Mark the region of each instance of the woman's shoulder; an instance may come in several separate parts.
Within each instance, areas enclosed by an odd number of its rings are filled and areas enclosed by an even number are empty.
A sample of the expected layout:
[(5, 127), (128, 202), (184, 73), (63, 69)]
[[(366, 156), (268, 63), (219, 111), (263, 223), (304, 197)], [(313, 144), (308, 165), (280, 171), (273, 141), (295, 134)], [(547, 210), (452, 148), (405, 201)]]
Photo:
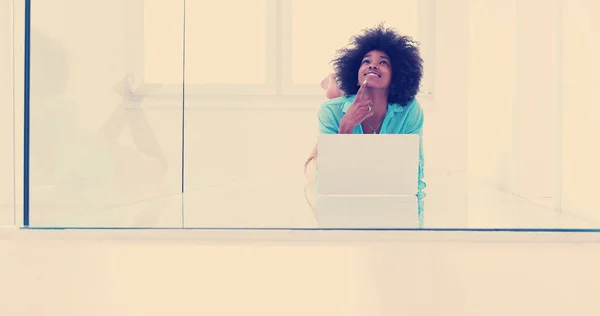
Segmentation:
[(415, 98), (414, 98), (408, 102), (403, 106), (404, 110), (407, 114), (418, 115), (422, 115), (423, 110), (419, 101)]
[[(357, 95), (353, 94), (351, 95), (346, 95), (336, 98), (330, 99), (322, 103), (320, 110), (339, 112), (344, 113), (353, 102)], [(403, 110), (408, 114), (415, 114), (420, 115), (423, 111), (420, 102), (415, 98), (414, 98), (403, 105), (397, 104), (389, 104), (401, 111)], [(402, 108), (402, 110), (399, 109)]]

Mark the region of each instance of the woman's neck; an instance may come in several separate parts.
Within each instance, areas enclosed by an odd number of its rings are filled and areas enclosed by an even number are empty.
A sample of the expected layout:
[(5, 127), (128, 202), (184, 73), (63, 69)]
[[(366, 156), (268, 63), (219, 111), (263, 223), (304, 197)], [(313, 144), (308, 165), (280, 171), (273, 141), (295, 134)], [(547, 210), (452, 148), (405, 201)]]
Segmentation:
[(388, 89), (378, 89), (370, 88), (366, 87), (364, 98), (371, 100), (373, 104), (372, 107), (375, 112), (374, 116), (378, 117), (382, 117), (387, 112), (388, 100)]

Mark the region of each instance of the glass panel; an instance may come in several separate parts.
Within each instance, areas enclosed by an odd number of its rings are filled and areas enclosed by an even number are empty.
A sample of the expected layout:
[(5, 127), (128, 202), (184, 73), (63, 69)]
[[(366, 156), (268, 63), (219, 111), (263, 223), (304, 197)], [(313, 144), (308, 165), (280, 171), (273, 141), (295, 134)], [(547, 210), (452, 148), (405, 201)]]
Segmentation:
[[(305, 202), (304, 187), (307, 184), (302, 172), (302, 166), (307, 154), (307, 149), (313, 147), (315, 136), (303, 131), (313, 131), (314, 111), (234, 109), (204, 109), (200, 107), (201, 102), (194, 99), (186, 99), (186, 117), (185, 212), (185, 227), (315, 227), (311, 209)], [(214, 100), (212, 106), (226, 101)], [(265, 102), (277, 102), (264, 98)]]
[(563, 40), (562, 44), (563, 64), (562, 98), (563, 106), (563, 164), (562, 175), (563, 179), (562, 188), (563, 192), (562, 201), (563, 211), (594, 222), (600, 226), (600, 215), (597, 197), (597, 181), (600, 177), (600, 147), (596, 139), (600, 132), (600, 98), (597, 90), (600, 85), (600, 40), (597, 32), (600, 27), (600, 3), (595, 0), (569, 0), (563, 2)]
[(325, 75), (333, 72), (331, 64), (326, 63), (335, 57), (335, 51), (347, 45), (350, 37), (364, 29), (385, 22), (386, 26), (395, 28), (401, 33), (419, 40), (419, 1), (413, 0), (382, 0), (365, 6), (365, 1), (355, 0), (345, 1), (342, 6), (340, 2), (332, 1), (304, 0), (292, 0), (292, 8), (292, 75), (294, 84), (307, 84), (312, 85), (321, 81)]
[[(277, 81), (271, 70), (283, 71), (282, 56), (270, 57), (278, 43), (269, 26), (283, 24), (277, 1), (225, 1), (208, 7), (200, 1), (188, 1), (146, 0), (112, 0), (89, 4), (76, 0), (32, 1), (31, 165), (31, 227), (183, 227), (182, 176), (185, 172), (185, 228), (205, 228), (594, 228), (600, 223), (591, 180), (600, 177), (596, 162), (600, 157), (582, 136), (600, 134), (600, 107), (595, 89), (599, 79), (599, 42), (591, 31), (598, 28), (599, 6), (595, 0), (563, 1), (562, 90), (558, 91), (560, 55), (556, 55), (558, 10), (554, 2), (541, 9), (535, 3), (476, 0), (437, 4), (436, 103), (447, 104), (443, 109), (426, 111), (425, 143), (427, 196), (424, 206), (408, 196), (317, 198), (315, 165), (303, 166), (317, 138), (315, 106), (323, 103), (324, 96), (240, 96), (239, 92), (254, 85)], [(360, 2), (340, 7), (322, 3), (290, 0), (294, 21), (288, 38), (293, 38), (291, 66), (295, 83), (316, 86), (330, 69), (326, 62), (354, 33), (382, 22), (418, 39), (418, 1), (383, 1), (373, 7), (378, 19), (371, 19)], [(234, 84), (241, 88), (228, 95), (197, 96), (185, 99), (185, 149), (182, 145), (184, 10), (187, 30), (185, 79), (188, 87), (205, 88)], [(11, 199), (12, 183), (0, 182), (0, 206)], [(0, 106), (2, 126), (12, 125), (12, 106)], [(331, 24), (331, 11), (343, 15), (329, 31), (317, 26)], [(2, 128), (1, 149), (13, 139)], [(8, 50), (0, 47), (0, 64), (4, 67)], [(0, 172), (15, 170), (0, 158)], [(11, 79), (0, 76), (3, 89), (10, 89)], [(235, 22), (243, 24), (244, 28), (222, 28)], [(235, 6), (244, 15), (225, 10)], [(168, 94), (158, 91), (169, 85)]]
[[(31, 87), (30, 206), (30, 226), (38, 227), (181, 227), (182, 221), (180, 193), (181, 187), (182, 95), (166, 100), (154, 99), (139, 66), (149, 53), (174, 60), (172, 64), (155, 72), (153, 77), (170, 76), (175, 73), (182, 77), (183, 1), (110, 0), (95, 2), (72, 0), (41, 1), (33, 0), (32, 5), (31, 63)], [(144, 49), (145, 17), (162, 13), (154, 11), (148, 12), (143, 8), (158, 1), (167, 3), (181, 14), (162, 24), (170, 27), (150, 29), (152, 35), (162, 31), (180, 45), (164, 45), (149, 52)]]
[(14, 183), (14, 118), (13, 112), (14, 108), (13, 89), (14, 69), (13, 46), (13, 33), (12, 0), (0, 0), (0, 152), (3, 152), (0, 156), (0, 180), (0, 226), (14, 225), (14, 192), (15, 188)]

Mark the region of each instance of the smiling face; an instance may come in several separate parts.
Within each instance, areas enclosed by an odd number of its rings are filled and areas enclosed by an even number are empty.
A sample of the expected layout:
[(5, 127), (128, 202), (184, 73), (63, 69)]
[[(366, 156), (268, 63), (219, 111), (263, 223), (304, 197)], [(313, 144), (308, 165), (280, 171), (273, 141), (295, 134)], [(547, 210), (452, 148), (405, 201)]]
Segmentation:
[(374, 50), (367, 53), (362, 59), (358, 74), (358, 86), (366, 79), (368, 84), (368, 87), (373, 88), (387, 89), (390, 84), (392, 75), (391, 62), (389, 57), (384, 51)]

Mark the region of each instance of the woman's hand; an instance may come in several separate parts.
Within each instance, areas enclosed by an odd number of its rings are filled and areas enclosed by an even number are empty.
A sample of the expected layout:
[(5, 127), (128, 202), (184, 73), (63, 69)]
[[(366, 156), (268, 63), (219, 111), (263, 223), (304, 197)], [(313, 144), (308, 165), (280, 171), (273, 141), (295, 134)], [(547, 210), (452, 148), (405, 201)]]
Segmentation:
[(374, 112), (372, 109), (372, 101), (369, 99), (365, 99), (364, 92), (367, 86), (367, 81), (365, 80), (362, 84), (357, 93), (355, 100), (341, 120), (338, 132), (340, 134), (351, 134), (355, 126), (362, 123), (366, 119), (373, 116)]

